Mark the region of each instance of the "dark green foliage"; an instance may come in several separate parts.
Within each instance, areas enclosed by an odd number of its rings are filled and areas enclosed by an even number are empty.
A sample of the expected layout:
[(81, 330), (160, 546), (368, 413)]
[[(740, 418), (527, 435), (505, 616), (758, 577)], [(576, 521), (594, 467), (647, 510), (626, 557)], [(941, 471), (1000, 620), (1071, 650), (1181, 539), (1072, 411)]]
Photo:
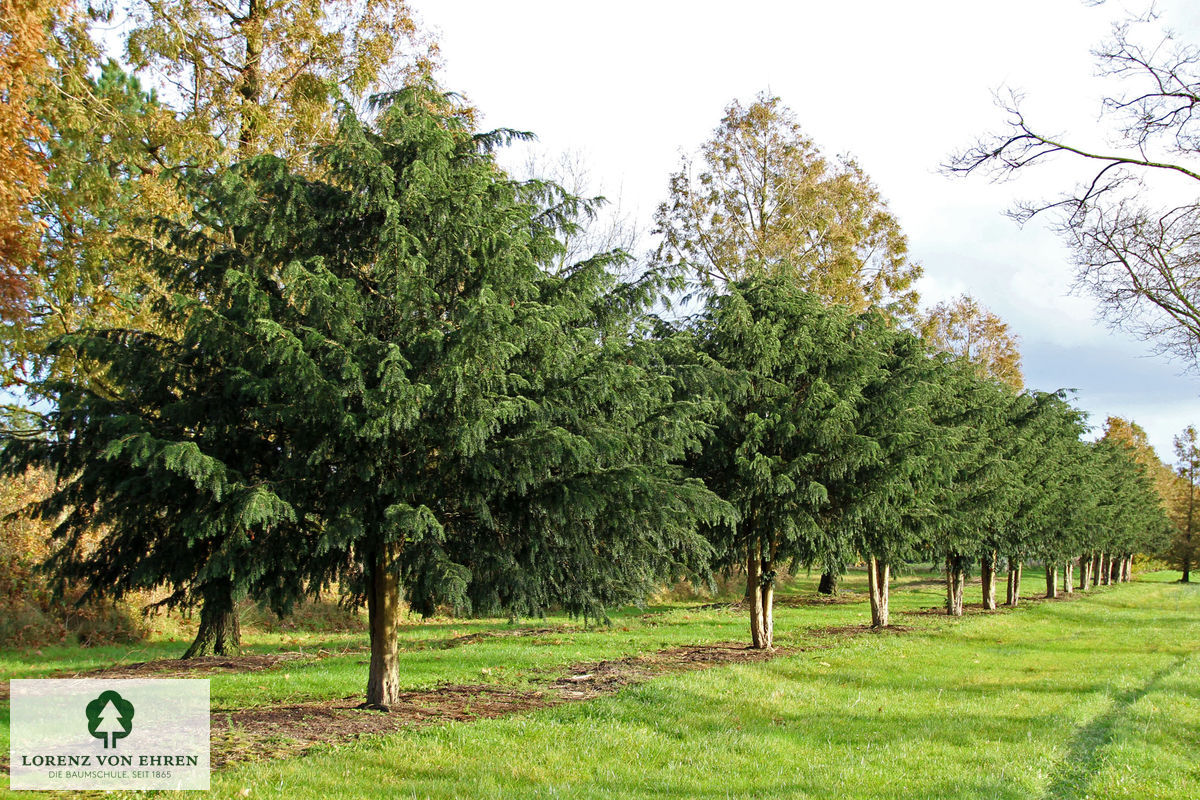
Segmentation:
[(765, 536), (776, 561), (812, 564), (844, 551), (830, 524), (830, 487), (870, 458), (872, 444), (859, 434), (855, 425), (864, 387), (883, 369), (879, 355), (855, 344), (862, 321), (839, 307), (825, 307), (817, 297), (794, 288), (786, 279), (733, 285), (729, 294), (713, 297), (706, 314), (692, 328), (699, 348), (717, 366), (716, 393), (724, 402), (712, 438), (694, 464), (708, 486), (735, 506), (739, 513), (738, 534), (731, 540), (718, 537), (718, 565), (742, 562), (747, 541)]
[(923, 549), (940, 518), (935, 493), (946, 479), (942, 462), (946, 433), (935, 420), (934, 407), (943, 388), (939, 372), (943, 362), (928, 353), (918, 338), (893, 326), (885, 317), (873, 313), (861, 316), (854, 346), (873, 362), (870, 379), (864, 386), (855, 414), (857, 432), (865, 457), (836, 483), (830, 518), (844, 549), (894, 565), (915, 559)]
[[(165, 227), (173, 246), (146, 252), (147, 262), (173, 290), (160, 308), (174, 335), (102, 331), (61, 339), (56, 346), (107, 365), (112, 395), (64, 382), (50, 388), (60, 399), (50, 438), (18, 442), (7, 449), (9, 467), (36, 461), (53, 463), (63, 483), (43, 513), (74, 509), (59, 527), (61, 567), (108, 593), (166, 583), (180, 599), (218, 580), (246, 590), (278, 609), (334, 581), (364, 592), (374, 569), (398, 575), (412, 603), (426, 612), (438, 604), (534, 613), (554, 603), (572, 612), (601, 616), (606, 605), (635, 600), (664, 577), (705, 567), (709, 548), (695, 526), (730, 517), (729, 509), (677, 465), (707, 430), (700, 413), (709, 401), (683, 396), (677, 376), (640, 317), (655, 295), (654, 285), (614, 286), (606, 255), (554, 277), (541, 268), (562, 251), (556, 232), (570, 221), (540, 203), (543, 187), (516, 185), (498, 170), (490, 153), (495, 138), (476, 134), (447, 98), (421, 87), (396, 95), (372, 129), (347, 116), (335, 144), (320, 155), (328, 180), (297, 177), (278, 158), (260, 157), (196, 183), (194, 224)], [(78, 531), (95, 522), (111, 527), (99, 548), (87, 553), (76, 546)]]

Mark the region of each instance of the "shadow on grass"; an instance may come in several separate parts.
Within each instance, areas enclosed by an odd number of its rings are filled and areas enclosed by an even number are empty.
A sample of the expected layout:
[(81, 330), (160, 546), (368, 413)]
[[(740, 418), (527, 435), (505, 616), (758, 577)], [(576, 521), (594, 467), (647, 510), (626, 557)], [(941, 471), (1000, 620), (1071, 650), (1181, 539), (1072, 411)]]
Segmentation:
[(1178, 670), (1188, 660), (1186, 654), (1157, 672), (1142, 686), (1131, 688), (1116, 695), (1109, 710), (1078, 730), (1072, 739), (1066, 756), (1050, 783), (1043, 800), (1070, 800), (1086, 796), (1090, 779), (1095, 773), (1101, 759), (1103, 749), (1114, 741), (1117, 725), (1132, 705), (1151, 692), (1158, 688), (1162, 681)]

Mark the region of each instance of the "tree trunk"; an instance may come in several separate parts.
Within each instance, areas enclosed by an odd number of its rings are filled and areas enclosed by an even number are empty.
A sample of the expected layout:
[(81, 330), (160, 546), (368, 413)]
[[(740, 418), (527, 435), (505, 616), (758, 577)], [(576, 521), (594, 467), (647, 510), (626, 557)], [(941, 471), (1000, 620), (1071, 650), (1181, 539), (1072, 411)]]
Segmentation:
[(769, 650), (773, 649), (773, 595), (774, 591), (773, 562), (764, 562), (764, 574), (762, 578), (761, 596), (762, 618), (764, 649)]
[(750, 628), (752, 645), (753, 649), (766, 649), (770, 646), (766, 641), (764, 625), (762, 600), (761, 559), (757, 538), (752, 538), (747, 545), (747, 594), (750, 598)]
[(954, 616), (963, 616), (963, 597), (965, 581), (964, 556), (954, 555), (947, 558), (946, 564), (947, 586), (947, 614)]
[(1120, 556), (1110, 557), (1110, 584), (1116, 584), (1120, 582), (1121, 578), (1121, 573), (1122, 557)]
[(368, 619), (371, 652), (366, 700), (366, 706), (385, 710), (398, 701), (399, 695), (397, 624), (399, 620), (401, 599), (399, 579), (393, 567), (393, 550), (386, 548), (374, 558), (369, 568), (367, 597), (368, 601)]
[(889, 576), (890, 568), (887, 563), (880, 562), (872, 555), (868, 560), (868, 577), (871, 605), (872, 628), (888, 627), (889, 622), (888, 602), (889, 598)]
[(822, 573), (817, 591), (823, 595), (836, 595), (839, 575), (836, 571), (830, 570)]
[(943, 565), (945, 589), (945, 606), (948, 615), (954, 615), (954, 591), (955, 581), (953, 573), (952, 561), (952, 557), (947, 556)]
[(1099, 578), (1101, 585), (1110, 585), (1111, 579), (1109, 564), (1109, 555), (1106, 553), (1100, 553), (1100, 573)]
[(1124, 557), (1122, 564), (1123, 568), (1123, 573), (1122, 582), (1130, 582), (1132, 577), (1132, 554), (1129, 554)]
[(1079, 558), (1079, 587), (1080, 591), (1085, 591), (1089, 588), (1091, 575), (1091, 566), (1092, 560), (1089, 555), (1081, 555)]
[(240, 78), (238, 92), (243, 100), (243, 105), (239, 138), (239, 155), (243, 158), (250, 156), (258, 134), (258, 115), (262, 113), (262, 83), (261, 74), (264, 30), (259, 0), (249, 0), (247, 11), (241, 19), (241, 27), (245, 40), (245, 60), (240, 69)]
[(228, 656), (238, 654), (240, 646), (240, 625), (231, 581), (223, 580), (207, 584), (201, 588), (202, 605), (200, 615), (200, 624), (195, 640), (182, 657), (184, 659), (207, 656)]
[(1074, 583), (1074, 563), (1072, 559), (1068, 558), (1065, 563), (1064, 570), (1064, 592), (1067, 594), (1072, 594), (1074, 590), (1073, 581)]
[(1045, 567), (1046, 585), (1046, 598), (1053, 599), (1057, 598), (1057, 579), (1058, 575), (1056, 566), (1051, 563), (1047, 563)]
[(984, 555), (981, 559), (982, 598), (984, 609), (993, 611), (996, 609), (995, 588), (995, 571), (997, 554), (993, 551)]
[(1095, 553), (1092, 558), (1091, 569), (1090, 573), (1092, 586), (1097, 586), (1101, 584), (1101, 563), (1102, 557), (1100, 553)]
[(1010, 559), (1008, 577), (1008, 591), (1006, 605), (1011, 607), (1015, 607), (1019, 604), (1020, 592), (1020, 586), (1022, 570), (1022, 564), (1019, 559), (1015, 560)]

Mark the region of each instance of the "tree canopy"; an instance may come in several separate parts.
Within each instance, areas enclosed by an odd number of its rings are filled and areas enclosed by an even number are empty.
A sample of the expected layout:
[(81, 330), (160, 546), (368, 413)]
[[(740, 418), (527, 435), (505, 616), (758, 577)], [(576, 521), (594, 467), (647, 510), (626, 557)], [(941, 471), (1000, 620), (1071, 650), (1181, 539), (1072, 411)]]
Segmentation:
[[(146, 247), (144, 257), (172, 292), (160, 302), (171, 334), (102, 330), (61, 337), (55, 345), (106, 365), (111, 394), (68, 380), (47, 388), (60, 398), (48, 437), (22, 440), (7, 449), (9, 470), (45, 460), (57, 469), (61, 487), (41, 509), (49, 517), (72, 509), (58, 527), (61, 566), (105, 593), (167, 583), (177, 596), (241, 586), (281, 610), (300, 595), (339, 581), (367, 601), (373, 639), (367, 702), (384, 706), (396, 698), (395, 626), (403, 591), (419, 606), (445, 603), (537, 611), (552, 602), (577, 613), (601, 615), (606, 605), (635, 599), (666, 576), (704, 568), (709, 549), (696, 527), (732, 520), (732, 511), (679, 465), (703, 434), (705, 398), (678, 397), (678, 378), (641, 328), (648, 286), (613, 287), (606, 257), (592, 259), (561, 277), (545, 271), (562, 246), (530, 190), (505, 178), (490, 153), (499, 136), (473, 130), (467, 115), (431, 88), (412, 88), (395, 97), (374, 129), (347, 115), (335, 144), (320, 156), (329, 180), (298, 176), (278, 157), (263, 156), (198, 181), (194, 225), (165, 224), (170, 247)], [(80, 531), (98, 522), (110, 529), (97, 550), (75, 548)]]
[(916, 311), (915, 282), (922, 269), (908, 258), (908, 242), (877, 188), (853, 159), (828, 160), (802, 131), (794, 116), (777, 97), (762, 94), (748, 106), (733, 101), (710, 139), (702, 146), (698, 161), (685, 157), (679, 171), (671, 175), (668, 199), (657, 208), (654, 232), (661, 238), (652, 262), (680, 270), (704, 291), (754, 276), (786, 276), (827, 303), (845, 305), (858, 312), (873, 304), (901, 315)]

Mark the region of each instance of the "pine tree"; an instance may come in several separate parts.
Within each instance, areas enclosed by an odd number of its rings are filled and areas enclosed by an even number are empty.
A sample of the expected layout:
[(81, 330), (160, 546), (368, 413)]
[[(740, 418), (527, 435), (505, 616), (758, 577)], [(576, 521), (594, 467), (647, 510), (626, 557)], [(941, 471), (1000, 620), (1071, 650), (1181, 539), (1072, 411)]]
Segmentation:
[[(177, 322), (175, 337), (110, 331), (60, 341), (108, 365), (119, 393), (109, 399), (83, 387), (62, 386), (53, 437), (10, 444), (8, 466), (45, 458), (57, 467), (64, 486), (43, 511), (77, 508), (61, 525), (62, 562), (101, 591), (165, 583), (184, 593), (227, 576), (282, 611), (300, 596), (338, 582), (366, 601), (371, 637), (367, 703), (388, 706), (398, 694), (396, 627), (402, 598), (427, 611), (438, 604), (537, 611), (551, 604), (598, 618), (610, 604), (636, 599), (659, 579), (704, 567), (710, 549), (696, 527), (731, 518), (731, 510), (677, 465), (705, 432), (704, 401), (681, 392), (681, 376), (648, 332), (642, 312), (655, 297), (654, 285), (614, 286), (603, 256), (556, 276), (542, 269), (562, 252), (556, 232), (571, 221), (538, 202), (543, 187), (515, 184), (497, 168), (491, 150), (508, 135), (474, 131), (468, 114), (426, 85), (395, 95), (372, 129), (347, 114), (336, 142), (321, 155), (328, 180), (297, 175), (275, 156), (262, 156), (200, 182), (195, 223), (168, 227), (174, 247), (147, 252), (148, 261), (176, 291), (162, 312)], [(70, 537), (91, 516), (111, 529), (95, 553), (78, 552)]]
[(856, 430), (867, 456), (841, 477), (834, 487), (830, 523), (849, 551), (860, 554), (867, 564), (872, 627), (888, 627), (890, 578), (896, 567), (915, 558), (926, 545), (938, 516), (934, 498), (945, 477), (940, 468), (940, 454), (946, 444), (946, 431), (934, 422), (934, 409), (944, 388), (941, 359), (932, 358), (918, 338), (894, 328), (883, 315), (869, 314), (863, 317), (864, 325), (854, 344), (876, 360), (877, 367), (857, 401)]
[(1072, 450), (1085, 430), (1083, 413), (1068, 405), (1062, 392), (1035, 392), (1024, 393), (1014, 408), (1012, 419), (1017, 437), (1011, 452), (1015, 480), (1020, 489), (1006, 529), (1003, 549), (1009, 565), (1009, 578), (1006, 605), (1019, 605), (1024, 562), (1030, 558), (1040, 558), (1052, 567), (1077, 551), (1077, 545), (1063, 543), (1064, 517), (1072, 512), (1074, 499), (1067, 490), (1071, 486), (1069, 468)]
[[(997, 545), (995, 532), (1002, 528), (1011, 512), (1011, 476), (1004, 454), (1009, 408), (1014, 394), (1008, 386), (983, 374), (966, 358), (946, 359), (940, 372), (940, 387), (931, 414), (942, 435), (935, 462), (940, 478), (935, 489), (935, 503), (939, 512), (930, 537), (930, 544), (935, 556), (945, 564), (948, 615), (961, 616), (964, 609), (964, 591), (969, 565), (978, 558), (986, 571), (993, 570)], [(991, 583), (994, 573), (984, 574), (984, 605), (994, 607)]]
[(825, 307), (817, 296), (800, 291), (792, 280), (776, 278), (732, 284), (730, 294), (712, 297), (691, 330), (697, 349), (716, 365), (710, 391), (722, 402), (712, 436), (692, 465), (708, 486), (738, 510), (737, 526), (710, 529), (719, 567), (746, 566), (752, 646), (769, 650), (773, 644), (773, 599), (776, 574), (786, 563), (800, 564), (836, 558), (846, 550), (830, 522), (830, 487), (870, 455), (868, 444), (854, 429), (862, 388), (881, 368), (879, 355), (856, 343), (862, 320), (839, 307)]

